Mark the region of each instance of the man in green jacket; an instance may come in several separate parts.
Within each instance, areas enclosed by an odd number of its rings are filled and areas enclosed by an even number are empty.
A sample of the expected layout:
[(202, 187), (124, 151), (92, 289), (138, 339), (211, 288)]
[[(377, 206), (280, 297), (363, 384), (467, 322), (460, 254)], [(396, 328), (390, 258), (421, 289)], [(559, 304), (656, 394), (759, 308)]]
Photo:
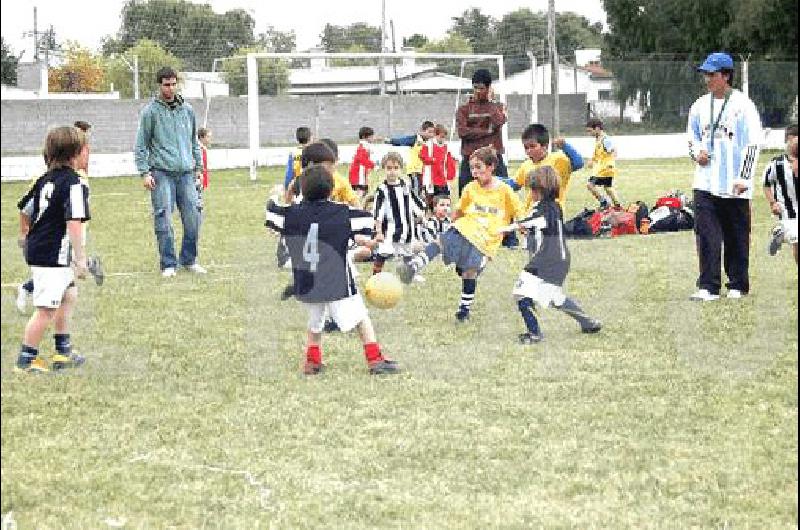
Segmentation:
[(165, 277), (175, 276), (178, 263), (174, 248), (174, 234), (171, 219), (172, 212), (177, 204), (183, 225), (183, 236), (179, 259), (180, 266), (191, 272), (201, 274), (207, 271), (197, 263), (197, 245), (199, 222), (198, 200), (196, 182), (202, 173), (202, 158), (197, 136), (196, 117), (191, 107), (177, 92), (177, 74), (171, 67), (163, 67), (156, 74), (160, 92), (141, 110), (135, 146), (135, 162), (144, 187), (150, 191), (154, 218), (154, 226), (159, 250), (161, 274)]

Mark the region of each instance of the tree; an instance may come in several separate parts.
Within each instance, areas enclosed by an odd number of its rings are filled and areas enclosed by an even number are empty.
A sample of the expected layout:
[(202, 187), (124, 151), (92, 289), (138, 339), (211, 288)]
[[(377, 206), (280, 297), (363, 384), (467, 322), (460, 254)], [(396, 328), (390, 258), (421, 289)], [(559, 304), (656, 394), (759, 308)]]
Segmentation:
[[(418, 51), (422, 53), (454, 53), (469, 54), (474, 53), (470, 44), (462, 35), (454, 32), (449, 32), (443, 39), (439, 40), (429, 41)], [(462, 73), (460, 69), (460, 63), (450, 61), (439, 64), (439, 69), (444, 72), (453, 75), (459, 75)]]
[[(730, 52), (736, 60), (748, 56), (751, 63), (750, 77), (750, 94), (760, 111), (765, 124), (769, 126), (785, 123), (790, 108), (797, 95), (797, 4), (788, 0), (769, 0), (761, 3), (751, 0), (705, 0), (701, 3), (690, 0), (674, 0), (666, 3), (653, 0), (603, 0), (609, 28), (603, 48), (603, 62), (614, 74), (618, 83), (617, 98), (622, 104), (634, 100), (647, 109), (646, 116), (653, 122), (679, 125), (692, 102), (705, 90), (695, 66), (710, 52), (724, 50)], [(784, 63), (768, 63), (764, 61), (782, 57), (789, 60)]]
[(494, 30), (495, 19), (488, 15), (484, 15), (478, 8), (472, 8), (463, 12), (461, 16), (453, 17), (453, 24), (450, 31), (463, 36), (473, 49), (475, 53), (496, 53), (496, 43), (494, 37)]
[(242, 9), (235, 9), (222, 14), (216, 14), (209, 5), (194, 4), (183, 0), (128, 0), (122, 10), (122, 23), (116, 37), (107, 37), (102, 44), (104, 54), (120, 53), (132, 47), (142, 39), (148, 39), (158, 43), (167, 51), (182, 60), (187, 70), (210, 70), (214, 58), (231, 56), (238, 48), (255, 44), (253, 33), (255, 22), (251, 15)]
[[(271, 59), (258, 59), (258, 90), (260, 95), (278, 95), (286, 92), (290, 85), (289, 74), (289, 67), (287, 61)], [(248, 94), (246, 60), (242, 59), (224, 61), (221, 68), (225, 79), (229, 86), (231, 96), (238, 96)], [(270, 51), (260, 47), (255, 46), (238, 49), (234, 55), (245, 55), (252, 52), (261, 52)]]
[(358, 46), (362, 51), (375, 52), (381, 52), (381, 29), (376, 27), (371, 26), (365, 23), (360, 22), (345, 26), (339, 26), (326, 24), (320, 37), (320, 45), (327, 53), (343, 52)]
[(12, 85), (16, 85), (17, 79), (17, 71), (18, 57), (14, 56), (12, 50), (1, 36), (0, 38), (0, 65), (1, 69), (0, 74), (0, 79), (3, 84)]
[(278, 53), (288, 53), (296, 51), (296, 35), (294, 31), (284, 32), (277, 30), (272, 26), (268, 26), (265, 32), (260, 34), (257, 40), (257, 45), (267, 51)]
[(107, 74), (108, 81), (114, 85), (115, 90), (118, 90), (122, 98), (130, 98), (134, 97), (133, 73), (128, 65), (134, 65), (134, 56), (138, 56), (140, 96), (146, 97), (153, 92), (156, 82), (155, 76), (158, 70), (165, 66), (169, 66), (180, 72), (182, 68), (182, 61), (162, 48), (158, 43), (147, 39), (143, 39), (127, 50), (121, 55), (125, 60), (117, 56), (108, 59)]
[(417, 33), (407, 38), (403, 38), (403, 47), (412, 47), (416, 49), (419, 49), (426, 45), (430, 40), (425, 36)]
[[(547, 14), (541, 11), (534, 12), (527, 8), (522, 8), (506, 14), (499, 21), (483, 14), (479, 9), (473, 8), (463, 12), (462, 16), (453, 18), (454, 23), (451, 31), (464, 37), (472, 46), (475, 53), (503, 54), (505, 61), (506, 74), (512, 74), (529, 68), (530, 62), (526, 52), (531, 51), (541, 58), (547, 57)], [(560, 56), (568, 59), (573, 57), (576, 49), (585, 48), (599, 48), (602, 43), (602, 24), (592, 24), (584, 17), (571, 12), (556, 14), (557, 44)]]
[(70, 41), (66, 43), (65, 62), (61, 67), (48, 69), (48, 89), (52, 92), (100, 92), (105, 86), (105, 67), (103, 58), (82, 47), (78, 43)]

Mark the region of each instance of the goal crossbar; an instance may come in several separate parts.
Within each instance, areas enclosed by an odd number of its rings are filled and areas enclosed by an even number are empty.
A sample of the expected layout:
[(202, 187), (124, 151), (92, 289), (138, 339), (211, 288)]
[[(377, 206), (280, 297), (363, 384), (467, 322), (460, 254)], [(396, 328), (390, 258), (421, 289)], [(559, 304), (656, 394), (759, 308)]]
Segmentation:
[[(505, 79), (503, 54), (460, 54), (438, 53), (386, 52), (380, 53), (374, 52), (346, 53), (300, 52), (281, 53), (275, 52), (251, 52), (246, 55), (248, 98), (248, 122), (250, 161), (250, 180), (257, 180), (258, 153), (260, 148), (259, 114), (258, 73), (257, 63), (258, 59), (315, 59), (321, 58), (372, 59), (458, 59), (468, 62), (483, 61), (496, 61), (498, 66), (498, 81), (502, 84)], [(504, 144), (508, 144), (508, 129), (506, 124), (502, 131)], [(501, 103), (506, 104), (506, 95), (500, 91), (498, 95)]]

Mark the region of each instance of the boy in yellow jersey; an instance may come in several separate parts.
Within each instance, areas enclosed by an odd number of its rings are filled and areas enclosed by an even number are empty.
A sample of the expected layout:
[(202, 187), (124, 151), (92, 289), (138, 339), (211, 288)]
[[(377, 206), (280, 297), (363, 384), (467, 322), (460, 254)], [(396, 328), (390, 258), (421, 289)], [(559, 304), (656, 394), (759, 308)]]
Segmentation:
[[(563, 210), (565, 206), (565, 199), (571, 173), (583, 167), (583, 159), (572, 146), (562, 139), (553, 140), (554, 148), (561, 149), (548, 152), (550, 141), (548, 129), (543, 124), (530, 124), (524, 130), (522, 136), (522, 143), (528, 158), (518, 168), (514, 181), (517, 189), (522, 188), (530, 190), (530, 178), (531, 172), (543, 166), (550, 166), (555, 170), (560, 180), (560, 187), (557, 201)], [(529, 191), (526, 196), (525, 211), (530, 211), (533, 205), (533, 200)]]
[(595, 145), (592, 158), (586, 166), (594, 171), (587, 184), (587, 188), (598, 201), (603, 209), (608, 207), (608, 199), (602, 196), (597, 188), (602, 186), (615, 207), (621, 205), (613, 186), (613, 180), (617, 173), (615, 162), (616, 156), (616, 149), (611, 139), (604, 130), (602, 121), (596, 118), (592, 118), (586, 123), (587, 134), (595, 138)]
[(460, 323), (469, 319), (470, 309), (475, 297), (477, 277), (488, 259), (495, 256), (501, 245), (503, 235), (500, 229), (507, 224), (507, 219), (520, 218), (524, 214), (520, 201), (511, 188), (494, 175), (498, 160), (494, 147), (486, 146), (473, 151), (469, 161), (473, 181), (466, 185), (462, 193), (450, 228), (435, 241), (428, 244), (423, 251), (415, 254), (398, 265), (397, 272), (403, 282), (408, 283), (433, 259), (441, 253), (444, 264), (456, 264), (456, 271), (462, 279), (462, 294), (456, 317)]
[(302, 171), (301, 157), (303, 149), (312, 141), (312, 135), (309, 127), (297, 127), (295, 135), (298, 145), (290, 154), (287, 161), (284, 183), (284, 188), (288, 189), (290, 184)]

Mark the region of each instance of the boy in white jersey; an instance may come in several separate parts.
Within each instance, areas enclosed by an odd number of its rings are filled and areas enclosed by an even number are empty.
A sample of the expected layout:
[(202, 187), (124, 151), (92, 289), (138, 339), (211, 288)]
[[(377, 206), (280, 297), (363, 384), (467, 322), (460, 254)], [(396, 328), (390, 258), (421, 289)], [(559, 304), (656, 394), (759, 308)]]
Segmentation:
[(700, 272), (697, 282), (698, 291), (689, 298), (699, 301), (713, 301), (719, 299), (722, 262), (729, 280), (727, 297), (735, 300), (749, 293), (749, 250), (751, 225), (750, 206), (754, 187), (753, 176), (763, 135), (759, 116), (754, 104), (745, 94), (732, 88), (734, 66), (732, 58), (727, 53), (712, 53), (697, 70), (703, 74), (709, 93), (699, 98), (690, 109), (687, 130), (690, 155), (696, 164), (694, 181), (695, 229)]

